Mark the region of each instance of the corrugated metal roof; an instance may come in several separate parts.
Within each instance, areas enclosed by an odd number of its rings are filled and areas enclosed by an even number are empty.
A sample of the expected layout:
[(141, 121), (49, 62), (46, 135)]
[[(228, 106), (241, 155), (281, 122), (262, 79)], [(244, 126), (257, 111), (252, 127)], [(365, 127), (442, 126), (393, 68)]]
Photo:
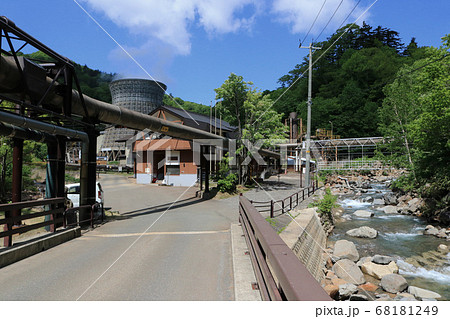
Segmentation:
[(144, 140), (136, 141), (134, 148), (134, 151), (150, 151), (171, 150), (192, 150), (192, 142), (184, 140), (174, 139), (155, 139), (153, 140)]

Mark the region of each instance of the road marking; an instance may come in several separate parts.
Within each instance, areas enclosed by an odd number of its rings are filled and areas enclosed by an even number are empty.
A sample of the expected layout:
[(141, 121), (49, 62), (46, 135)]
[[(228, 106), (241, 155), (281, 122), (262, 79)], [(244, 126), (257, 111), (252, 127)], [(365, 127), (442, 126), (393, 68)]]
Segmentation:
[(113, 238), (128, 237), (139, 236), (143, 236), (164, 235), (188, 235), (209, 234), (226, 233), (230, 232), (229, 228), (228, 230), (208, 231), (192, 231), (170, 232), (159, 232), (137, 233), (115, 234), (92, 235), (85, 235), (82, 237), (92, 237)]

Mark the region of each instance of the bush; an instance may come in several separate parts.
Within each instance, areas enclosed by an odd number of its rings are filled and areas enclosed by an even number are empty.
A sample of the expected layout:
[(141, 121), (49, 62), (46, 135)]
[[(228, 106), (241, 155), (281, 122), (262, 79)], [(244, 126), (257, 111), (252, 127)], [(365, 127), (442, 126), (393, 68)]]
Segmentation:
[(317, 206), (318, 210), (321, 215), (326, 215), (330, 221), (331, 220), (332, 220), (331, 214), (332, 208), (339, 207), (336, 203), (337, 197), (337, 196), (331, 194), (331, 190), (328, 188), (325, 189), (325, 194), (322, 200), (320, 200), (312, 204), (312, 206)]
[(229, 175), (219, 180), (218, 179), (217, 186), (220, 192), (225, 193), (232, 193), (236, 191), (236, 188), (237, 178), (236, 174), (229, 174)]

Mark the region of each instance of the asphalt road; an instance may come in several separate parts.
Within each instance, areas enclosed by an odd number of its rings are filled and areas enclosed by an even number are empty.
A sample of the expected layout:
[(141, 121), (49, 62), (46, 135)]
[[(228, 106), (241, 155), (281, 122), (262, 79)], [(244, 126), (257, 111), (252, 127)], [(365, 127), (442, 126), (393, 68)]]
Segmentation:
[(232, 201), (201, 201), (195, 198), (195, 188), (169, 187), (135, 184), (133, 180), (123, 176), (113, 175), (101, 175), (100, 181), (105, 191), (105, 205), (122, 214), (121, 218), (86, 232), (78, 238), (6, 267), (0, 269), (0, 300), (233, 300), (234, 296), (230, 230), (230, 224), (238, 222), (237, 204)]

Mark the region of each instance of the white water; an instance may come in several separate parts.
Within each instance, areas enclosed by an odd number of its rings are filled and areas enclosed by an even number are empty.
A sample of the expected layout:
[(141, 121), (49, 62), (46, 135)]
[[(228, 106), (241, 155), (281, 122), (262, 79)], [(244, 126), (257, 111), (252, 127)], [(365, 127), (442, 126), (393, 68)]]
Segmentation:
[(388, 240), (395, 240), (399, 239), (404, 240), (413, 240), (415, 237), (420, 236), (421, 236), (421, 234), (413, 233), (382, 233), (384, 234), (379, 234), (383, 237)]
[(445, 284), (450, 284), (450, 266), (447, 266), (440, 269), (428, 270), (422, 267), (416, 267), (400, 259), (396, 261), (399, 268), (399, 273), (402, 275), (406, 275), (428, 279), (439, 282)]
[(345, 199), (341, 201), (343, 207), (346, 208), (352, 207), (353, 208), (362, 208), (366, 207), (371, 206), (371, 203), (367, 202), (362, 202), (357, 200), (349, 199)]

